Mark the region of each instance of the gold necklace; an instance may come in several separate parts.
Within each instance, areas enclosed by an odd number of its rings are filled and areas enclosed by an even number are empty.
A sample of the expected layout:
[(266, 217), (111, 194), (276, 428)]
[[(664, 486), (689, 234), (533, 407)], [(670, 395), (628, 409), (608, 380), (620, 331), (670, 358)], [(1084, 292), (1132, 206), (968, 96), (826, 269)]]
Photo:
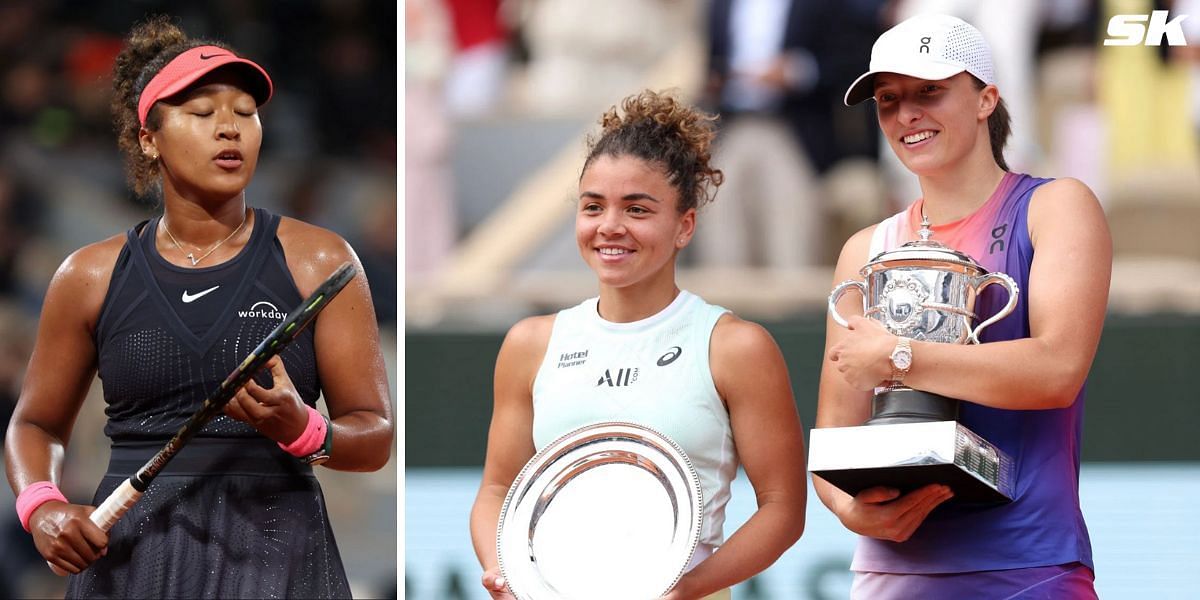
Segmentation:
[[(228, 236), (218, 242), (206, 252), (198, 258), (194, 257), (194, 253), (187, 253), (186, 257), (190, 260), (193, 267), (210, 255), (218, 248), (238, 233), (248, 220), (248, 212), (244, 212), (241, 224)], [(165, 216), (161, 221), (163, 228), (172, 241), (181, 252), (186, 252), (186, 251), (172, 233), (166, 223)]]

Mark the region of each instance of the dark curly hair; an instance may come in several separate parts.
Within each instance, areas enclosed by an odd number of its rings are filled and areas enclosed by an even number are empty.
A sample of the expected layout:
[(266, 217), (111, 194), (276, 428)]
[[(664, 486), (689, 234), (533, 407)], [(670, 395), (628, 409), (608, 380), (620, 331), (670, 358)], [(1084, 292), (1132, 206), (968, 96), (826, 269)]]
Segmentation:
[(714, 126), (717, 117), (684, 104), (669, 94), (646, 90), (623, 99), (621, 106), (622, 116), (615, 105), (600, 118), (601, 130), (598, 136), (589, 136), (587, 156), (583, 166), (583, 172), (599, 156), (632, 156), (662, 166), (670, 182), (679, 192), (679, 213), (699, 207), (714, 199), (717, 187), (724, 181), (723, 172), (710, 166), (712, 142), (716, 134)]
[[(146, 196), (156, 186), (158, 171), (157, 161), (143, 155), (139, 140), (140, 125), (137, 112), (138, 102), (143, 89), (162, 68), (181, 53), (191, 48), (204, 45), (213, 45), (234, 51), (225, 44), (209, 40), (191, 39), (167, 16), (158, 14), (136, 25), (127, 36), (125, 46), (116, 58), (113, 73), (113, 93), (111, 111), (119, 147), (124, 159), (127, 180), (137, 195)], [(162, 124), (157, 104), (149, 111), (145, 127), (153, 132)]]

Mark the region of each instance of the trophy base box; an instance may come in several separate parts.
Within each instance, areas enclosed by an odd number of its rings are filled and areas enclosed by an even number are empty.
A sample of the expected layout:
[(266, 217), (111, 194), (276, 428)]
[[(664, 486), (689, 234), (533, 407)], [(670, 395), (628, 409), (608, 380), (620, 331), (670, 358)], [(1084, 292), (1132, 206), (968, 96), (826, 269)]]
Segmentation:
[(950, 502), (997, 504), (1012, 502), (1014, 471), (1013, 462), (1009, 456), (956, 421), (930, 422), (813, 429), (810, 433), (809, 470), (852, 496), (869, 487), (884, 486), (897, 488), (904, 493), (932, 483), (948, 484), (955, 493)]

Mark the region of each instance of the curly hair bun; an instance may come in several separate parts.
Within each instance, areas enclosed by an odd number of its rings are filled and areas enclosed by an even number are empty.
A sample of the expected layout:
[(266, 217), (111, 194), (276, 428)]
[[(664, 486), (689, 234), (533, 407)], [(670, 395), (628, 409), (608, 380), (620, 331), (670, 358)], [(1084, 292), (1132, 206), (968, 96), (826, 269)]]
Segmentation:
[(619, 111), (614, 105), (600, 117), (601, 130), (598, 136), (589, 137), (584, 170), (597, 156), (634, 156), (663, 166), (670, 182), (676, 187), (680, 195), (679, 209), (681, 213), (713, 201), (717, 187), (723, 182), (723, 173), (710, 165), (712, 144), (716, 135), (715, 124), (717, 117), (685, 104), (669, 93), (645, 90), (622, 100)]

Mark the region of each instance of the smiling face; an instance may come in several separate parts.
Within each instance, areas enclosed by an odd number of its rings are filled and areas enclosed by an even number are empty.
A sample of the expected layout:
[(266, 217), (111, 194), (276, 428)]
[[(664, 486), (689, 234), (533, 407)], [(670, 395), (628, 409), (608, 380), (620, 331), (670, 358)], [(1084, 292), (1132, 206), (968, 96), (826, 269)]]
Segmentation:
[(209, 197), (227, 198), (241, 193), (248, 184), (255, 170), (262, 139), (262, 130), (255, 101), (237, 76), (228, 70), (217, 70), (188, 90), (156, 105), (158, 128), (154, 132), (143, 128), (140, 137), (143, 151), (158, 156), (165, 190), (192, 197)]
[(602, 286), (623, 288), (638, 284), (658, 284), (674, 286), (674, 266), (676, 253), (690, 240), (695, 228), (695, 208), (681, 214), (678, 210), (679, 192), (668, 180), (662, 168), (641, 159), (626, 155), (617, 157), (600, 154), (585, 170), (580, 180), (576, 230), (577, 245), (585, 261), (597, 275)]
[(967, 156), (982, 151), (991, 156), (986, 117), (995, 109), (999, 97), (995, 87), (990, 85), (981, 90), (976, 88), (971, 75), (964, 72), (944, 80), (932, 81), (891, 73), (876, 74), (874, 88), (879, 124), (894, 152), (910, 171), (918, 175), (932, 175), (957, 165)]

